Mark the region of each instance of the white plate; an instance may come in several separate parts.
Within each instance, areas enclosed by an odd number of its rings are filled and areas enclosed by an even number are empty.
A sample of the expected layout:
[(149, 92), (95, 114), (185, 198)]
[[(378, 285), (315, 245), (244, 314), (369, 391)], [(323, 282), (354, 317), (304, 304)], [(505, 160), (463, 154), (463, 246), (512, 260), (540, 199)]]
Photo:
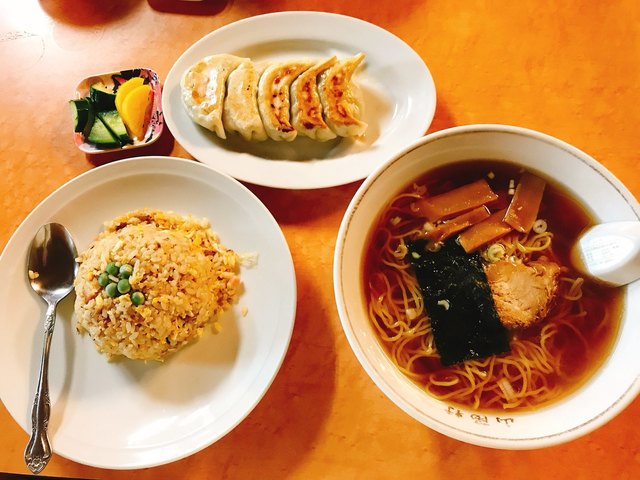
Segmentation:
[[(225, 314), (220, 335), (208, 334), (161, 364), (126, 361), (110, 363), (94, 349), (91, 337), (76, 335), (72, 319), (74, 294), (66, 298), (59, 306), (51, 352), (49, 376), (52, 405), (50, 436), (54, 453), (81, 463), (104, 468), (129, 469), (163, 464), (191, 454), (213, 443), (235, 427), (255, 406), (271, 384), (286, 353), (294, 323), (296, 300), (295, 274), (289, 249), (278, 225), (263, 204), (240, 183), (197, 162), (167, 157), (146, 157), (119, 161), (90, 171), (68, 182), (43, 201), (21, 224), (8, 243), (0, 259), (0, 329), (4, 343), (0, 351), (0, 397), (12, 416), (26, 432), (31, 432), (30, 411), (36, 384), (41, 352), (45, 304), (31, 289), (25, 273), (28, 246), (39, 226), (52, 220), (63, 224), (70, 230), (80, 251), (101, 231), (103, 221), (137, 208), (150, 207), (208, 218), (223, 244), (239, 252), (257, 252), (258, 265), (240, 270), (245, 289), (236, 306)], [(243, 306), (249, 307), (246, 317), (240, 313)]]
[[(397, 151), (426, 132), (433, 118), (436, 102), (435, 84), (423, 60), (402, 40), (380, 27), (352, 17), (320, 12), (282, 12), (253, 17), (230, 24), (207, 35), (186, 50), (171, 69), (164, 84), (162, 100), (166, 124), (174, 136), (187, 151), (197, 159), (238, 179), (265, 186), (298, 189), (329, 187), (362, 179)], [(200, 58), (217, 53), (227, 53), (249, 57), (254, 60), (328, 57), (335, 54), (341, 59), (359, 52), (366, 53), (365, 62), (354, 77), (363, 92), (365, 107), (363, 119), (369, 124), (364, 140), (338, 139), (324, 143), (301, 137), (290, 143), (270, 141), (251, 143), (231, 134), (225, 141), (190, 120), (181, 100), (180, 81), (185, 71)]]

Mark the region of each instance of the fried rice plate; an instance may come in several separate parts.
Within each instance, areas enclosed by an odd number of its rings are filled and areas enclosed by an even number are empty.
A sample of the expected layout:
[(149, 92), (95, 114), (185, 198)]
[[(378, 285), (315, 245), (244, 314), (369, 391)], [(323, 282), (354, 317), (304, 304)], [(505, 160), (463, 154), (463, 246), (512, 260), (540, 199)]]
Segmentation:
[[(88, 332), (98, 350), (110, 359), (121, 355), (133, 359), (162, 361), (170, 354), (202, 336), (207, 326), (218, 331), (221, 314), (236, 301), (241, 283), (238, 275), (239, 259), (236, 253), (220, 244), (217, 235), (210, 229), (208, 221), (155, 210), (144, 209), (127, 213), (105, 224), (105, 229), (78, 258), (80, 264), (75, 283), (76, 300), (75, 305), (76, 328), (79, 333)], [(122, 277), (128, 279), (129, 291), (122, 293), (115, 289)], [(112, 271), (116, 267), (130, 270), (128, 278), (121, 274), (110, 274), (106, 271), (110, 264)], [(116, 285), (106, 287), (105, 282)]]

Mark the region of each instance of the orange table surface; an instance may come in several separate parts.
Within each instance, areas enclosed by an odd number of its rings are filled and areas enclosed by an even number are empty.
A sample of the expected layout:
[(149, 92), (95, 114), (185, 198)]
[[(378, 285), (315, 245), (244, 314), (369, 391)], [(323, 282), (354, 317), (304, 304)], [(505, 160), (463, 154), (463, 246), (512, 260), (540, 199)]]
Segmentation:
[[(73, 144), (67, 103), (80, 79), (87, 75), (134, 66), (153, 67), (163, 80), (174, 62), (188, 46), (212, 30), (242, 18), (274, 11), (314, 9), (351, 15), (374, 23), (401, 37), (425, 60), (434, 78), (438, 92), (437, 109), (430, 131), (472, 123), (504, 123), (532, 128), (558, 137), (593, 155), (623, 181), (636, 197), (640, 197), (639, 149), (640, 101), (640, 4), (637, 0), (544, 2), (538, 1), (435, 0), (375, 1), (228, 0), (199, 3), (163, 0), (115, 0), (111, 2), (23, 0), (0, 3), (0, 247), (5, 245), (16, 228), (37, 204), (63, 183), (105, 161), (118, 161), (118, 156), (94, 158), (83, 155)], [(283, 366), (264, 398), (243, 422), (215, 444), (183, 460), (163, 466), (132, 471), (111, 471), (87, 467), (54, 455), (44, 475), (112, 479), (207, 478), (285, 478), (414, 479), (493, 478), (622, 479), (640, 478), (640, 398), (604, 427), (570, 443), (534, 451), (500, 451), (464, 444), (435, 432), (406, 415), (381, 393), (359, 365), (342, 331), (333, 295), (332, 258), (339, 222), (359, 182), (333, 188), (305, 191), (283, 190), (247, 185), (266, 205), (281, 226), (292, 253), (298, 281), (298, 309), (292, 341)], [(28, 436), (0, 405), (0, 472), (28, 473), (22, 458)], [(166, 129), (158, 143), (126, 154), (157, 154), (191, 158)]]

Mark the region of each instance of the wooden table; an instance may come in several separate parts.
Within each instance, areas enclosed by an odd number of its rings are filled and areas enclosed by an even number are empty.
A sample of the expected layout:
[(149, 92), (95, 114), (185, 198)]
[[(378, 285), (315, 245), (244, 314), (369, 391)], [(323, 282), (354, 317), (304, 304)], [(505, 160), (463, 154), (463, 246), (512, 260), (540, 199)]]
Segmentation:
[[(293, 256), (298, 280), (298, 313), (291, 345), (280, 373), (260, 404), (237, 428), (212, 446), (184, 460), (156, 468), (125, 472), (94, 469), (55, 456), (45, 471), (47, 475), (112, 479), (205, 478), (398, 478), (488, 478), (625, 479), (640, 478), (640, 398), (600, 430), (568, 444), (537, 451), (497, 451), (464, 444), (430, 430), (400, 411), (377, 389), (356, 360), (341, 329), (332, 290), (332, 253), (340, 220), (359, 183), (321, 190), (291, 191), (248, 185), (273, 213), (284, 232)], [(408, 1), (318, 0), (315, 8), (354, 16), (378, 24), (402, 38), (422, 56), (432, 72), (438, 91), (437, 111), (430, 131), (471, 123), (507, 123), (532, 128), (554, 135), (588, 152), (621, 178), (636, 197), (640, 197), (639, 149), (640, 99), (640, 4), (637, 0), (541, 2), (414, 0)], [(63, 183), (105, 161), (85, 156), (73, 144), (67, 103), (78, 81), (89, 74), (140, 65), (154, 68), (163, 80), (181, 52), (206, 33), (242, 18), (272, 11), (306, 9), (311, 3), (299, 0), (211, 1), (201, 4), (164, 0), (124, 0), (109, 2), (76, 2), (72, 0), (23, 0), (0, 3), (0, 245), (4, 246), (20, 223), (37, 204)], [(27, 435), (0, 406), (0, 472), (28, 473), (22, 458)], [(166, 129), (159, 142), (132, 154), (157, 154), (191, 158)]]

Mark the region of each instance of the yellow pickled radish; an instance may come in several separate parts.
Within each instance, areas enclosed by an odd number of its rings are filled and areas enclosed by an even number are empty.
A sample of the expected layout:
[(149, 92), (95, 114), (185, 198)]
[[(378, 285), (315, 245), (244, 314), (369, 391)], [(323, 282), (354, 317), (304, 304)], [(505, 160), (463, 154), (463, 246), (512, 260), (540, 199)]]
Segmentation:
[(122, 105), (123, 101), (127, 94), (137, 87), (142, 86), (145, 80), (141, 77), (134, 77), (122, 83), (119, 87), (116, 94), (115, 103), (116, 108), (119, 113), (121, 113)]
[(130, 91), (125, 97), (122, 104), (121, 116), (126, 126), (132, 135), (141, 141), (144, 136), (145, 130), (144, 130), (147, 111), (152, 99), (150, 85), (146, 84), (137, 87)]

